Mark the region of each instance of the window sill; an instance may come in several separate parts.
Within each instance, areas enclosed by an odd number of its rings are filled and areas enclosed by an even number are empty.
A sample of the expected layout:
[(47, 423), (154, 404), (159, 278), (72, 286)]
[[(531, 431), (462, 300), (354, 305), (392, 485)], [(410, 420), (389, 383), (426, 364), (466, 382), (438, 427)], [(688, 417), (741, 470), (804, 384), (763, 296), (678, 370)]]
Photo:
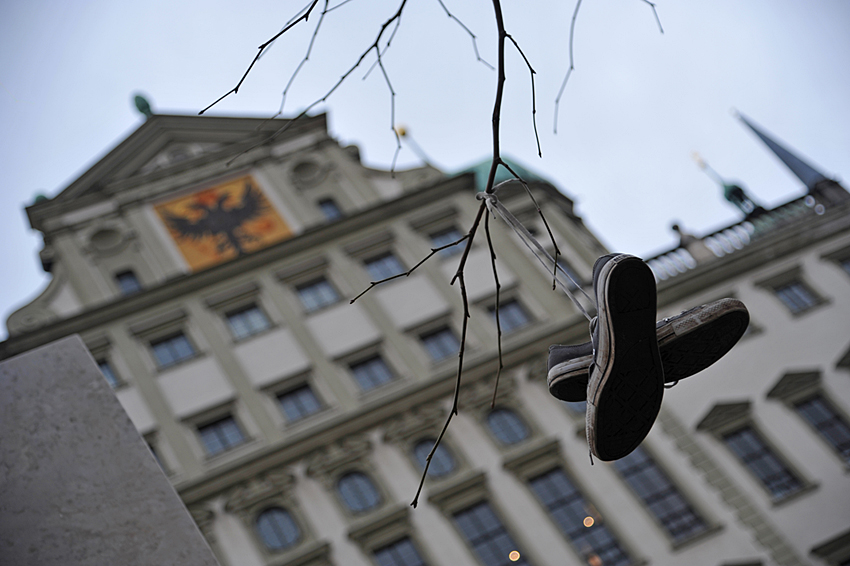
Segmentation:
[(679, 552), (689, 547), (699, 544), (704, 541), (715, 536), (723, 531), (724, 527), (720, 524), (715, 524), (709, 526), (706, 530), (702, 532), (683, 540), (671, 542), (671, 550), (674, 552)]
[(818, 489), (819, 485), (818, 483), (810, 483), (806, 484), (798, 490), (779, 499), (772, 498), (771, 503), (774, 508), (780, 508)]
[(177, 368), (188, 365), (188, 364), (206, 357), (208, 355), (204, 352), (197, 352), (194, 356), (184, 359), (164, 367), (156, 366), (156, 371), (161, 375), (165, 374)]

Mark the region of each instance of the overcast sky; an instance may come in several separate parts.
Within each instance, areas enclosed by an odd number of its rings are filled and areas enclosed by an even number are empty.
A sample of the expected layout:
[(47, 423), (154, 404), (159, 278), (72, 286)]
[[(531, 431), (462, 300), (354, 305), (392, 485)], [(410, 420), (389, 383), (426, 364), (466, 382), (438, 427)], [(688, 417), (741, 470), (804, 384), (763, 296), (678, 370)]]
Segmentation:
[[(759, 202), (772, 206), (803, 193), (801, 185), (729, 111), (736, 107), (828, 175), (840, 179), (850, 177), (850, 6), (846, 0), (677, 0), (657, 0), (664, 33), (660, 33), (649, 5), (640, 0), (584, 0), (575, 30), (575, 70), (562, 98), (557, 135), (553, 134), (554, 99), (569, 64), (568, 41), (573, 2), (524, 2), (503, 0), (506, 26), (536, 70), (537, 119), (544, 158), (537, 158), (532, 125), (529, 73), (515, 49), (509, 48), (502, 130), (502, 153), (547, 178), (577, 202), (577, 210), (610, 248), (645, 256), (671, 247), (676, 241), (668, 226), (675, 220), (698, 235), (736, 221), (739, 215), (690, 158), (696, 150), (724, 177), (740, 181)], [(38, 193), (54, 196), (144, 121), (131, 104), (131, 94), (141, 90), (159, 113), (196, 113), (234, 85), (262, 42), (276, 32), (307, 0), (242, 2), (153, 0), (146, 2), (33, 0), (0, 2), (0, 226), (2, 233), (2, 281), (0, 285), (0, 319), (33, 298), (48, 282), (36, 258), (42, 239), (29, 228), (23, 209)], [(437, 0), (408, 0), (401, 26), (383, 60), (394, 90), (396, 123), (405, 125), (435, 165), (451, 173), (490, 156), (490, 123), (496, 74), (476, 60), (469, 36), (445, 14)], [(325, 94), (372, 40), (399, 1), (353, 0), (326, 15), (311, 58), (290, 90), (284, 114), (295, 113)], [(331, 133), (344, 144), (357, 143), (367, 166), (388, 167), (394, 155), (389, 89), (378, 70), (362, 80), (367, 64), (315, 111), (328, 111)], [(274, 44), (239, 91), (210, 111), (219, 115), (269, 116), (278, 110), (281, 91), (305, 52), (317, 17)], [(495, 65), (495, 29), (491, 2), (484, 0), (443, 0), (477, 36), (481, 57)], [(406, 148), (399, 157), (399, 169), (420, 164), (414, 152)]]

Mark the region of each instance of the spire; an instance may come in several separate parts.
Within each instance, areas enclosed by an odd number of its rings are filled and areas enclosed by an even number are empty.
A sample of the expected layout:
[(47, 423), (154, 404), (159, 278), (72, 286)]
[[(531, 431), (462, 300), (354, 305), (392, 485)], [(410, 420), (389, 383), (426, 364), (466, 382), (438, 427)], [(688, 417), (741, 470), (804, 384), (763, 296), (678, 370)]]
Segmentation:
[(735, 115), (759, 137), (776, 155), (806, 186), (811, 193), (817, 184), (828, 179), (827, 177), (817, 170), (811, 165), (796, 155), (755, 126), (748, 118), (735, 110)]

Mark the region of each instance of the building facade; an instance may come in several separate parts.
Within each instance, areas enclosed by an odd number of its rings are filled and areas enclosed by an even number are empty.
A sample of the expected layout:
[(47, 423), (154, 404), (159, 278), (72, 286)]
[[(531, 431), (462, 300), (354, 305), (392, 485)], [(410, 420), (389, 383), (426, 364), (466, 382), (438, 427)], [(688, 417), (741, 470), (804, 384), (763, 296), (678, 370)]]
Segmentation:
[[(780, 565), (850, 564), (850, 207), (842, 187), (810, 192), (793, 202), (649, 260), (659, 280), (659, 318), (727, 295), (742, 299), (750, 309), (752, 325), (738, 347), (709, 369), (667, 391), (657, 424), (638, 451), (618, 462), (589, 464), (582, 404), (564, 404), (548, 395), (545, 378), (547, 345), (588, 340), (587, 321), (502, 221), (491, 223), (498, 272), (504, 370), (492, 405), (499, 351), (495, 314), (496, 292), (488, 245), (480, 232), (470, 250), (464, 277), (471, 315), (466, 321), (458, 283), (451, 285), (466, 242), (427, 255), (464, 237), (479, 208), (475, 173), (449, 177), (430, 167), (392, 173), (363, 167), (355, 147), (342, 147), (328, 135), (324, 115), (297, 121), (155, 115), (61, 193), (26, 209), (33, 227), (44, 234), (43, 267), (54, 275), (43, 294), (8, 318), (9, 339), (0, 344), (0, 357), (7, 357), (78, 332), (223, 565), (380, 566), (533, 564)], [(607, 251), (574, 212), (570, 199), (541, 179), (529, 182), (562, 252), (562, 265), (586, 286), (594, 260)], [(452, 408), (462, 327), (468, 323), (458, 411), (436, 451), (416, 508), (411, 508), (426, 459)], [(545, 243), (547, 231), (521, 187), (507, 186), (499, 193), (505, 205)], [(370, 283), (417, 267), (411, 274), (376, 286), (351, 303)]]

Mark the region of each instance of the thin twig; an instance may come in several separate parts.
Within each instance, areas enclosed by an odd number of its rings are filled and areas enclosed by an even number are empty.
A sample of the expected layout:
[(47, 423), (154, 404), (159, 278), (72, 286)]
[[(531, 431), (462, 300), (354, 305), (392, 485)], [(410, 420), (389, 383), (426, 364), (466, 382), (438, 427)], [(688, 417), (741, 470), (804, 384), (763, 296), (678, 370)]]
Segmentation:
[(442, 0), (437, 0), (449, 18), (455, 20), (461, 27), (471, 38), (475, 55), (477, 60), (482, 63), (490, 69), (494, 71), (494, 67), (480, 56), (477, 45), (477, 39), (475, 34), (460, 20), (449, 11)]
[(358, 299), (368, 292), (372, 288), (383, 283), (402, 277), (406, 277), (410, 275), (419, 267), (434, 255), (443, 250), (456, 245), (468, 239), (469, 235), (468, 234), (453, 242), (436, 248), (431, 248), (430, 253), (407, 271), (402, 273), (391, 276), (374, 282), (370, 282), (370, 286), (355, 297), (349, 301), (351, 305)]
[(309, 59), (311, 53), (325, 16), (328, 12), (328, 0), (325, 0), (325, 8), (321, 13), (315, 29), (309, 43), (307, 51), (304, 57), (300, 62), (291, 76), (282, 93), (281, 103), (278, 111), (271, 119), (277, 118), (279, 116), (283, 113), (285, 103), (288, 92), (299, 72)]
[[(565, 75), (554, 104), (554, 124), (553, 129), (555, 134), (557, 134), (558, 115), (560, 100), (570, 77), (575, 68), (574, 64), (573, 49), (573, 44), (575, 25), (578, 13), (582, 0), (577, 0), (571, 21), (569, 40), (569, 52), (570, 66)], [(660, 33), (664, 33), (662, 25), (656, 9), (656, 4), (648, 0), (641, 0), (650, 6), (655, 17)]]
[(656, 8), (656, 4), (648, 0), (641, 0), (650, 6), (652, 10), (659, 28), (661, 34), (662, 32), (663, 35), (664, 31), (661, 23)]
[(572, 73), (575, 68), (574, 63), (574, 46), (573, 48), (574, 33), (577, 17), (582, 0), (577, 0), (571, 21), (569, 39), (569, 55), (570, 65), (563, 80), (554, 104), (554, 133), (557, 134), (558, 115), (560, 99), (565, 89), (567, 83)]
[(504, 367), (502, 352), (502, 333), (500, 321), (500, 290), (501, 286), (498, 276), (496, 264), (496, 257), (489, 228), (489, 221), (490, 215), (485, 215), (485, 231), (491, 258), (491, 262), (496, 289), (495, 296), (495, 317), (497, 329), (498, 361), (498, 366), (491, 403), (491, 408), (494, 408), (496, 400), (499, 382), (501, 373)]
[(532, 117), (533, 125), (539, 158), (542, 157), (542, 152), (536, 122), (536, 94), (534, 77), (536, 73), (526, 56), (514, 38), (508, 34), (507, 37), (513, 44), (525, 62), (530, 72), (532, 96)]
[(395, 14), (383, 23), (379, 32), (374, 42), (365, 50), (361, 54), (357, 60), (340, 78), (321, 98), (317, 99), (307, 106), (297, 115), (265, 139), (252, 145), (228, 161), (226, 165), (229, 165), (240, 156), (259, 146), (270, 142), (289, 130), (293, 124), (308, 114), (314, 107), (327, 100), (342, 84), (362, 63), (371, 51), (374, 49), (377, 55), (381, 52), (379, 46), (381, 38), (388, 27), (395, 21), (400, 18), (406, 4), (408, 0), (402, 0)]
[(231, 94), (237, 94), (239, 89), (252, 69), (254, 65), (261, 56), (266, 48), (274, 42), (277, 38), (281, 36), (296, 25), (302, 20), (306, 22), (319, 0), (313, 0), (309, 7), (303, 15), (297, 18), (281, 30), (270, 39), (258, 47), (258, 52), (235, 87), (223, 95), (211, 104), (199, 112), (199, 115), (202, 115), (208, 110), (217, 104), (222, 100)]

